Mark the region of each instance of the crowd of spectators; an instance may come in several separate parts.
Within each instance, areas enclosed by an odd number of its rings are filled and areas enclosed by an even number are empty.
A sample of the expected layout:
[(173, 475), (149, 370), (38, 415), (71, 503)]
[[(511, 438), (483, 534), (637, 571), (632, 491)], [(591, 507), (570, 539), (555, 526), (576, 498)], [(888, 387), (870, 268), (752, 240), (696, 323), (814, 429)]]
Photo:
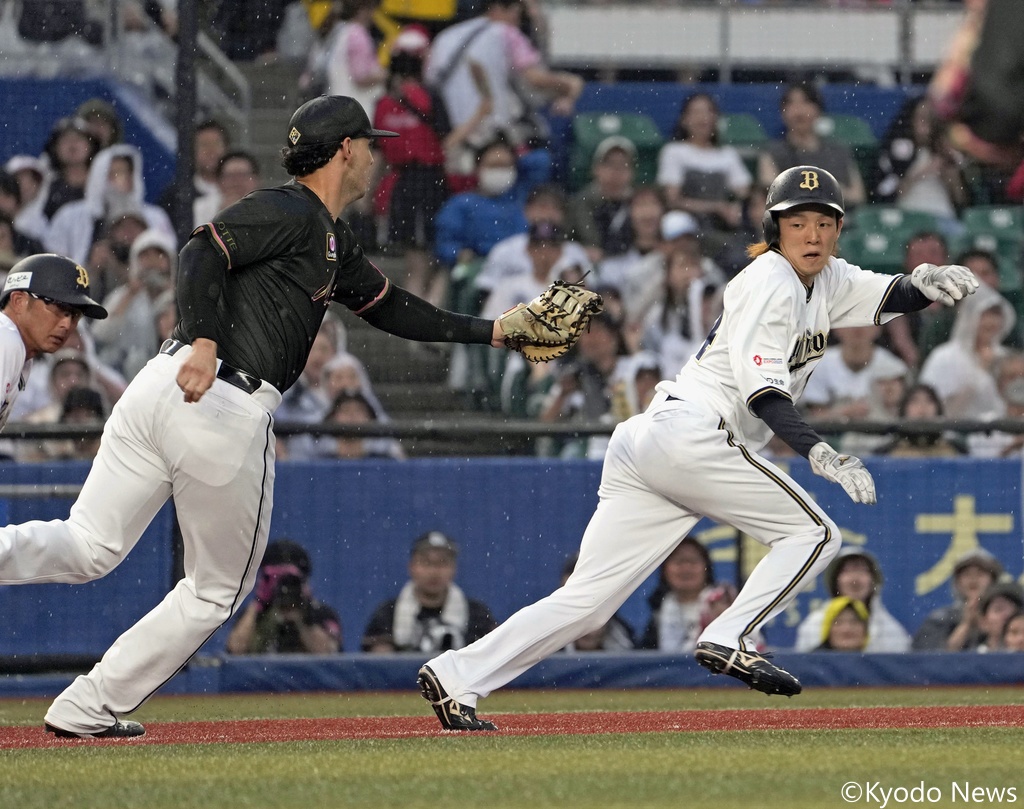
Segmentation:
[[(723, 287), (746, 264), (745, 245), (759, 240), (766, 187), (780, 170), (807, 162), (830, 169), (843, 185), (851, 229), (861, 208), (883, 204), (930, 217), (931, 225), (904, 235), (904, 272), (923, 262), (968, 264), (985, 285), (955, 311), (935, 306), (882, 327), (838, 329), (801, 402), (809, 416), (834, 421), (1024, 418), (1024, 341), (1018, 321), (1021, 270), (994, 251), (965, 243), (963, 213), (975, 203), (1021, 204), (950, 144), (925, 99), (913, 95), (894, 117), (869, 172), (845, 143), (822, 132), (822, 94), (813, 83), (793, 82), (781, 94), (782, 135), (751, 157), (720, 143), (721, 111), (712, 92), (687, 96), (660, 153), (653, 183), (637, 182), (640, 154), (631, 138), (613, 133), (596, 145), (584, 187), (572, 191), (555, 181), (542, 110), (569, 115), (584, 86), (580, 77), (545, 65), (542, 14), (534, 1), (487, 0), (446, 28), (410, 25), (395, 33), (384, 51), (373, 37), (374, 0), (303, 4), (313, 36), (300, 92), (342, 93), (360, 98), (378, 127), (404, 133), (379, 147), (380, 178), (370, 208), (384, 250), (404, 256), (404, 286), (439, 305), (491, 318), (555, 280), (581, 280), (602, 292), (607, 307), (565, 360), (530, 367), (518, 354), (455, 348), (448, 383), (476, 407), (544, 423), (619, 422), (645, 408), (659, 379), (674, 374), (699, 347), (720, 312)], [(176, 228), (168, 213), (180, 188), (145, 189), (142, 150), (124, 139), (124, 124), (114, 103), (92, 98), (55, 122), (38, 153), (12, 156), (0, 172), (0, 271), (33, 252), (62, 252), (85, 266), (110, 319), (79, 326), (65, 350), (41, 360), (10, 418), (33, 423), (101, 424), (130, 380), (156, 351), (175, 323)], [(815, 606), (798, 629), (797, 650), (1024, 650), (1024, 597), (996, 559), (977, 552), (958, 561), (952, 575), (953, 603), (928, 617), (912, 637), (881, 603), (882, 570), (871, 553), (856, 547), (839, 556), (823, 577), (829, 599)], [(466, 597), (454, 582), (457, 548), (447, 536), (437, 530), (417, 539), (410, 555), (408, 585), (376, 610), (362, 637), (365, 651), (436, 651), (473, 641), (495, 624), (487, 606)], [(268, 549), (254, 601), (232, 629), (230, 652), (338, 651), (342, 632), (336, 613), (309, 592), (309, 556), (284, 540)], [(646, 649), (688, 652), (701, 628), (734, 599), (735, 587), (716, 580), (706, 547), (687, 538), (662, 565), (648, 625), (638, 634), (620, 618), (572, 645), (571, 651)], [(329, 314), (298, 383), (285, 396), (276, 418), (315, 425), (380, 423), (388, 420), (360, 358), (347, 351), (344, 324)], [(258, 159), (233, 145), (225, 125), (211, 118), (196, 124), (193, 227), (264, 183)], [(893, 438), (848, 432), (836, 437), (843, 449), (858, 455), (999, 457), (1020, 451), (1022, 437), (998, 433), (964, 436), (948, 431)], [(281, 459), (403, 459), (398, 440), (312, 434), (280, 441)], [(257, 25), (223, 1), (212, 21), (233, 59), (246, 60), (274, 52), (274, 24)], [(4, 442), (0, 451), (21, 460), (90, 459), (99, 439)], [(540, 452), (563, 457), (601, 457), (604, 438), (539, 441)], [(175, 29), (173, 3), (146, 3), (144, 11), (171, 33)], [(271, 23), (285, 19), (286, 2), (262, 4)], [(58, 37), (59, 32), (26, 29), (22, 36)]]

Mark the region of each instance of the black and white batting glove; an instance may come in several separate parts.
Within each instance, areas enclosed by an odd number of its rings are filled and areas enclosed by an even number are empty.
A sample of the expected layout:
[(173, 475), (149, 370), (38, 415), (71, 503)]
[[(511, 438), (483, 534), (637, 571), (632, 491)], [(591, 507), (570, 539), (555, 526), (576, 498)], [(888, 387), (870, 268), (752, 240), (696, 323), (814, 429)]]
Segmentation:
[(911, 283), (932, 301), (939, 301), (948, 306), (952, 306), (967, 295), (972, 294), (979, 288), (980, 283), (969, 268), (959, 265), (946, 265), (938, 266), (926, 263), (922, 263), (915, 268), (911, 274)]
[(853, 456), (839, 453), (825, 442), (819, 442), (811, 448), (808, 457), (813, 472), (832, 482), (839, 483), (854, 502), (872, 504), (876, 502), (875, 484), (872, 477), (861, 461)]

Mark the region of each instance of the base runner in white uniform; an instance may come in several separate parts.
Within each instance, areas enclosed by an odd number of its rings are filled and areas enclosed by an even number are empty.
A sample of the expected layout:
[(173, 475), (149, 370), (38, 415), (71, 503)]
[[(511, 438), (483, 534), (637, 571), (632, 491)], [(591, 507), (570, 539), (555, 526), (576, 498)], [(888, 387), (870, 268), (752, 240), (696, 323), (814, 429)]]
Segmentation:
[(814, 472), (840, 485), (856, 503), (875, 503), (873, 478), (858, 459), (837, 453), (812, 430), (793, 406), (825, 349), (831, 328), (881, 323), (939, 300), (950, 305), (978, 287), (973, 275), (964, 267), (921, 265), (910, 275), (892, 276), (865, 271), (834, 256), (844, 215), (842, 191), (834, 177), (816, 166), (798, 166), (779, 174), (768, 192), (763, 229), (766, 242), (750, 246), (751, 263), (726, 286), (723, 313), (702, 347), (673, 380), (661, 382), (650, 408), (616, 427), (605, 458), (597, 508), (584, 534), (576, 568), (562, 589), (521, 610), (478, 642), (432, 659), (419, 671), (419, 686), (445, 728), (456, 730), (495, 730), (494, 724), (475, 716), (477, 702), (547, 656), (608, 621), (625, 600), (660, 564), (703, 516), (734, 527), (771, 549), (750, 575), (734, 603), (701, 634), (694, 657), (713, 672), (731, 675), (762, 692), (792, 696), (802, 689), (796, 678), (759, 655), (747, 642), (750, 634), (783, 610), (840, 550), (840, 535), (836, 525), (792, 478), (758, 453), (774, 432), (809, 461)]

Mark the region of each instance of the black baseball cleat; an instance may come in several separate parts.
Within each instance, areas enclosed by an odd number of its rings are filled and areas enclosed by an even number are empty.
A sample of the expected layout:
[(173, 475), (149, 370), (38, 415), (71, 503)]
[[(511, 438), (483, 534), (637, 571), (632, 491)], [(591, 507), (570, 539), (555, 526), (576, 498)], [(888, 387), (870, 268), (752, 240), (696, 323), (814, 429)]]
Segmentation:
[(429, 701), (443, 728), (458, 731), (495, 731), (499, 728), (493, 723), (476, 717), (475, 709), (461, 704), (450, 697), (444, 689), (436, 675), (429, 666), (425, 665), (419, 670), (417, 681), (424, 698)]
[(770, 662), (763, 656), (755, 652), (744, 651), (708, 642), (701, 642), (696, 645), (695, 658), (699, 664), (716, 674), (726, 674), (740, 680), (753, 689), (769, 695), (777, 694), (791, 697), (802, 692), (802, 687), (798, 680), (788, 672)]
[(86, 739), (93, 738), (101, 739), (112, 738), (127, 738), (143, 736), (145, 731), (143, 724), (133, 721), (119, 721), (113, 725), (101, 731), (93, 733), (79, 733), (65, 730), (54, 726), (49, 723), (44, 724), (44, 730), (58, 738), (82, 738)]

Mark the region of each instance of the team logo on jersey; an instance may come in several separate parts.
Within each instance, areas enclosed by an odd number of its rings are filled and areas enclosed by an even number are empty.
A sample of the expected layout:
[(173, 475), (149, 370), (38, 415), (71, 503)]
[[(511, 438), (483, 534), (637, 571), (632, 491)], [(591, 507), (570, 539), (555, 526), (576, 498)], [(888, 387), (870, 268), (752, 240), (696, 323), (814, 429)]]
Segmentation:
[(289, 141), (293, 146), (297, 144), (301, 137), (301, 133), (294, 126), (290, 131), (288, 137)]
[(801, 189), (813, 190), (819, 187), (819, 177), (817, 171), (805, 170), (801, 172), (803, 179), (799, 186)]
[(85, 289), (88, 290), (89, 286), (89, 278), (87, 270), (80, 265), (76, 265), (77, 272), (76, 285)]
[(820, 359), (824, 354), (827, 342), (827, 333), (819, 332), (812, 334), (809, 329), (797, 339), (788, 362), (789, 368), (792, 371), (802, 367), (810, 362)]
[(327, 234), (326, 253), (326, 259), (329, 261), (337, 261), (337, 238), (335, 233), (331, 232)]

